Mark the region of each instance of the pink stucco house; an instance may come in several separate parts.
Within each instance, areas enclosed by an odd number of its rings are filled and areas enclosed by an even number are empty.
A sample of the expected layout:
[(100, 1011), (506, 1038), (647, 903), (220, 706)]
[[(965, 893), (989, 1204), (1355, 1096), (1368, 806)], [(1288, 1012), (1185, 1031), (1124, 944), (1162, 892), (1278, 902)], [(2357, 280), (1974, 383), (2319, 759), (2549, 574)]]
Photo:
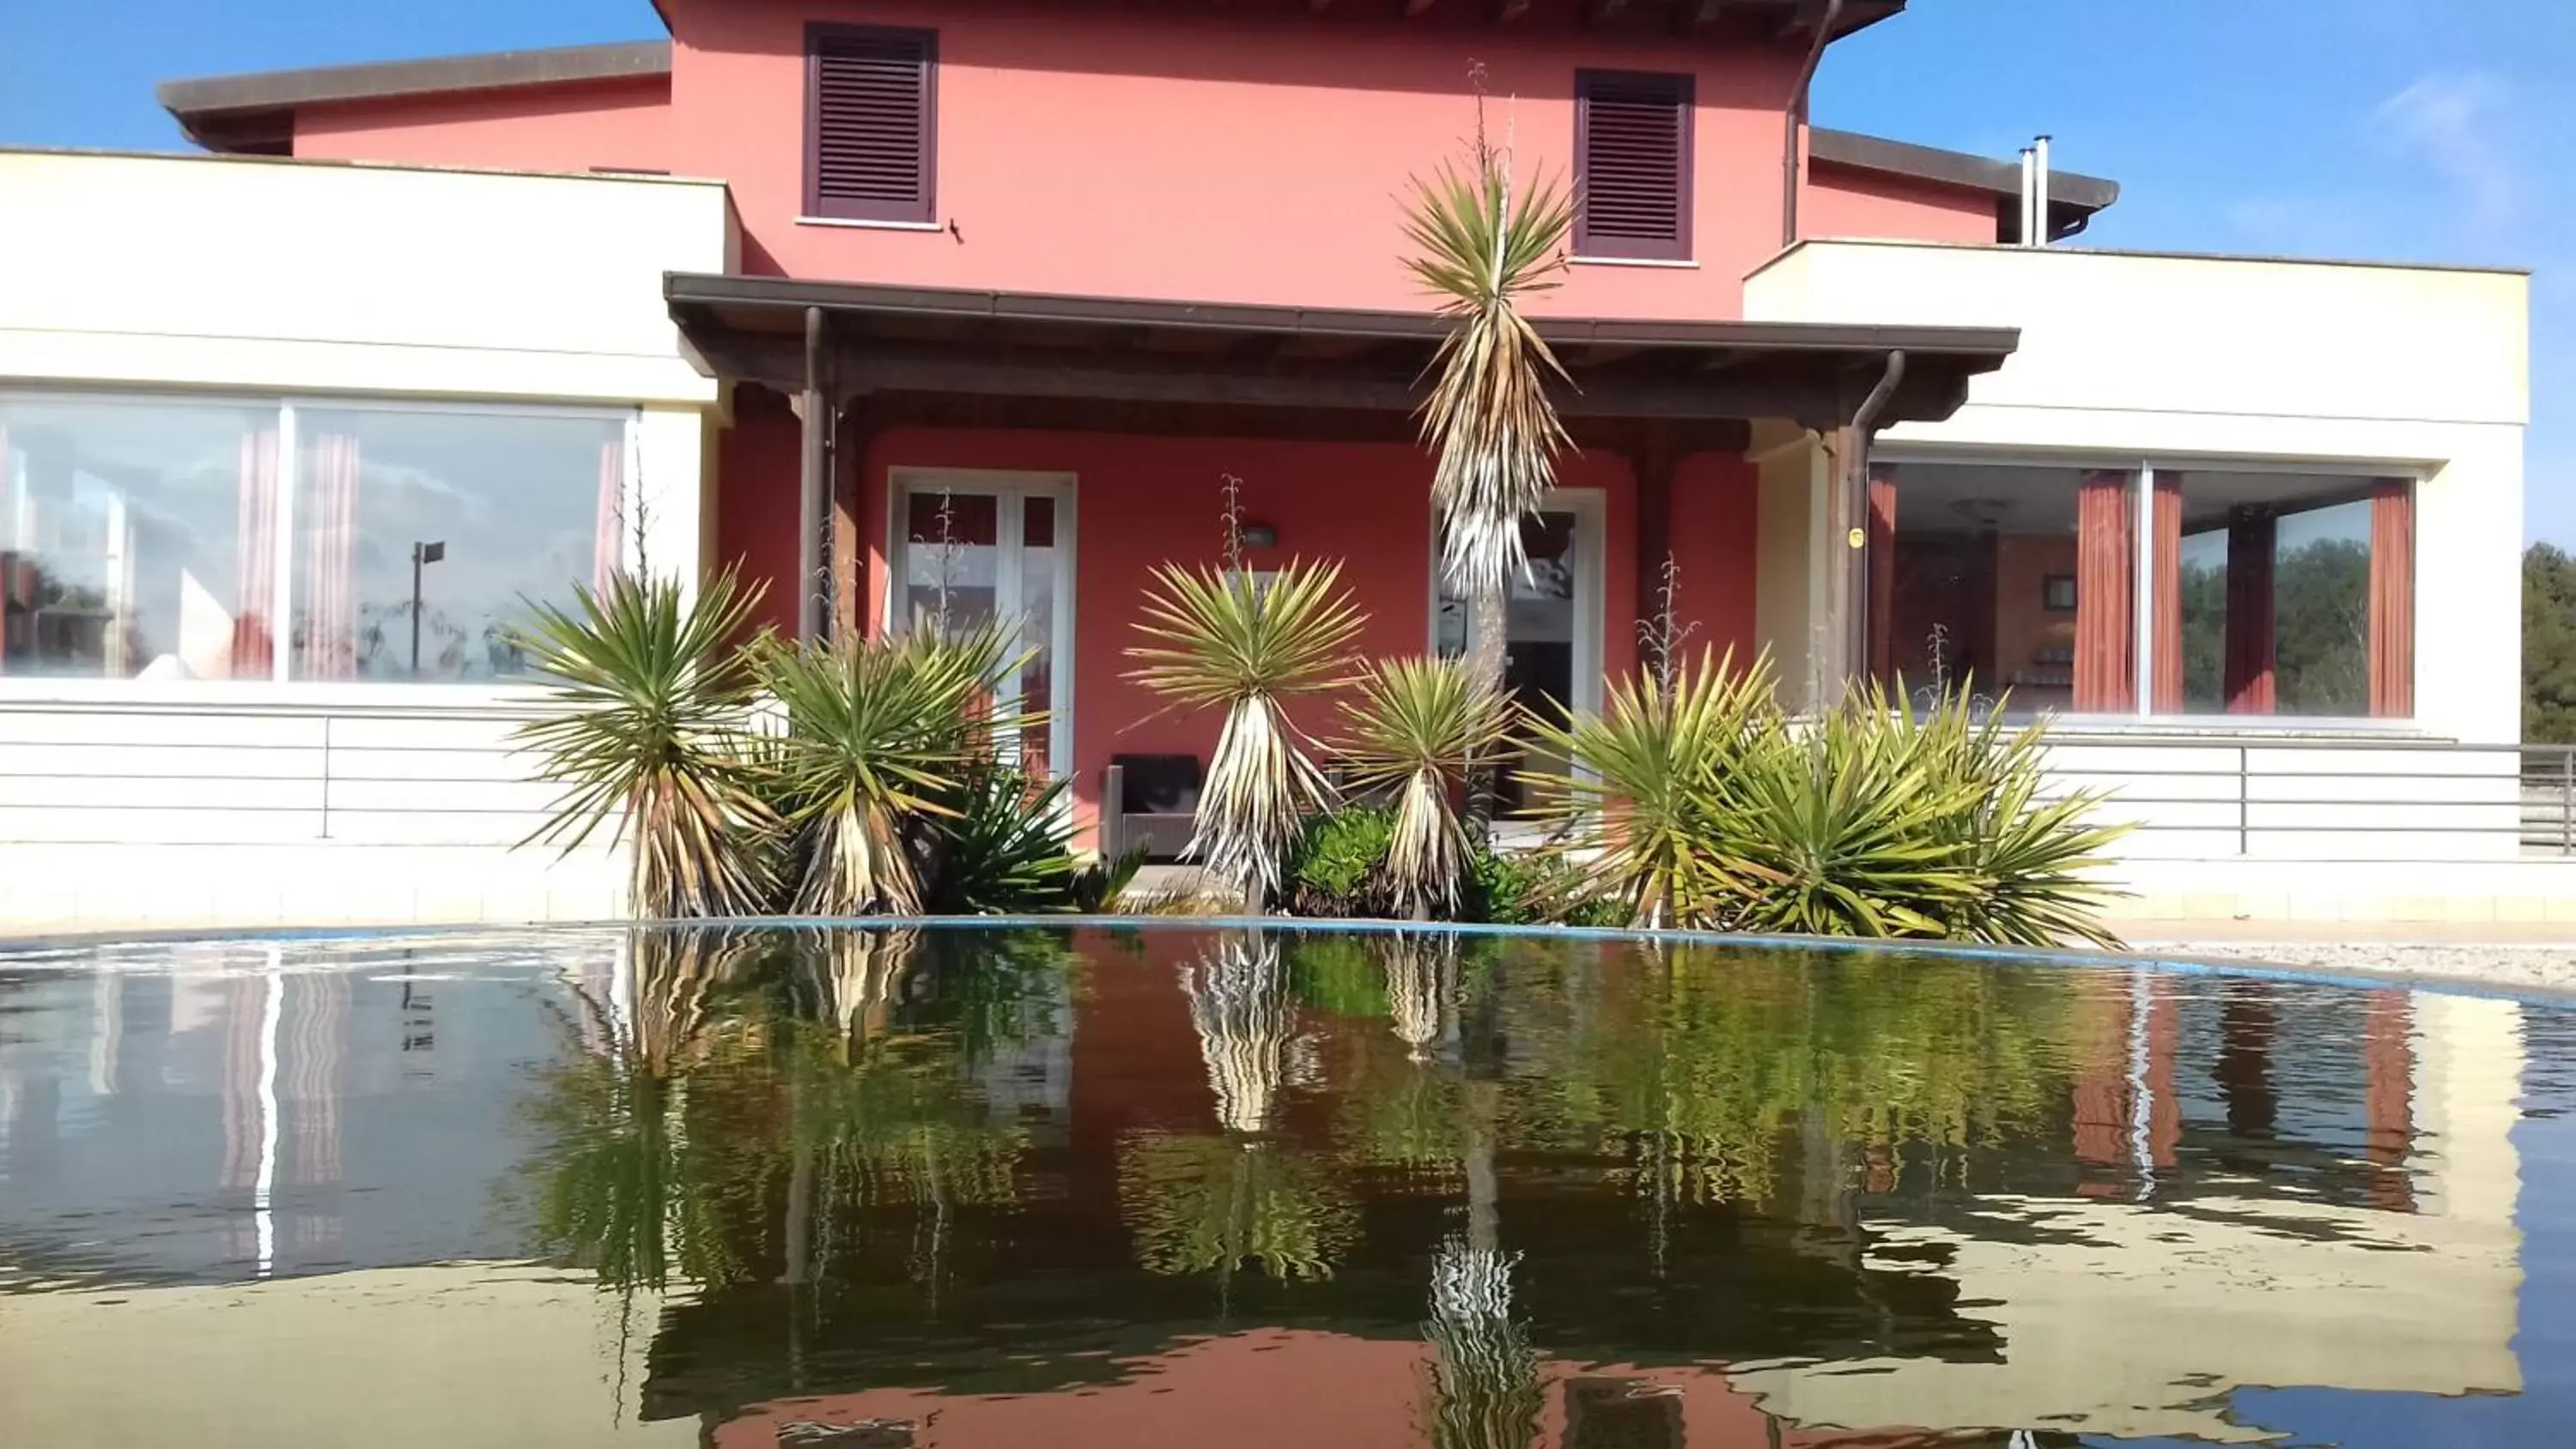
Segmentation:
[[(1903, 8), (1881, 0), (1832, 7), (1766, 0), (1714, 4), (746, 4), (664, 0), (671, 41), (180, 83), (163, 94), (193, 136), (212, 148), (365, 161), (550, 170), (648, 169), (725, 180), (740, 224), (738, 262), (728, 273), (671, 275), (666, 300), (696, 360), (733, 388), (715, 485), (716, 554), (773, 583), (768, 608), (781, 628), (883, 630), (931, 580), (938, 501), (949, 498), (949, 581), (1036, 620), (1047, 688), (1067, 717), (1052, 752), (1090, 814), (1110, 759), (1204, 749), (1208, 720), (1164, 717), (1120, 674), (1142, 573), (1153, 563), (1210, 556), (1219, 538), (1217, 480), (1238, 476), (1263, 563), (1297, 553), (1345, 559), (1379, 652), (1420, 651), (1438, 630), (1425, 459), (1408, 417), (1436, 330), (1402, 264), (1398, 199), (1410, 178), (1457, 154), (1483, 88), (1488, 125), (1509, 132), (1524, 172), (1569, 178), (1585, 196), (1571, 267), (1544, 309), (1579, 387), (1566, 398), (1582, 450), (1562, 470), (1567, 509), (1534, 531), (1565, 574), (1516, 616), (1515, 660), (1532, 688), (1574, 700), (1632, 657), (1637, 614), (1668, 550), (1683, 570), (1683, 609), (1707, 643), (1750, 650), (1756, 642), (1756, 422), (1772, 418), (1840, 437), (1900, 351), (1907, 364), (1876, 422), (1939, 420), (2014, 349), (2012, 330), (1748, 323), (1743, 279), (1801, 233), (1992, 244), (2017, 240), (2019, 170), (1981, 159), (1793, 126), (1812, 60), (1830, 43)], [(2077, 231), (2115, 188), (2061, 176), (2053, 226)]]
[(2528, 298), (2521, 273), (2125, 252), (2075, 244), (2119, 194), (2110, 181), (1807, 125), (1811, 79), (1856, 32), (1901, 44), (1903, 0), (659, 0), (668, 40), (171, 81), (160, 94), (201, 157), (0, 152), (1, 276), (47, 278), (0, 311), (0, 734), (34, 784), (0, 771), (2, 917), (62, 908), (53, 874), (215, 880), (197, 911), (303, 918), (382, 891), (366, 916), (599, 914), (591, 888), (525, 890), (509, 848), (545, 807), (506, 739), (532, 702), (506, 636), (511, 610), (641, 557), (691, 576), (732, 564), (768, 586), (765, 623), (811, 636), (901, 629), (932, 598), (1026, 622), (1046, 767), (1071, 781), (1085, 838), (1154, 803), (1140, 780), (1212, 745), (1214, 719), (1162, 712), (1123, 675), (1146, 569), (1218, 556), (1220, 480), (1237, 479), (1253, 570), (1299, 555), (1343, 560), (1378, 654), (1465, 647), (1465, 612), (1441, 597), (1416, 404), (1440, 328), (1404, 267), (1400, 199), (1483, 124), (1581, 199), (1562, 284), (1534, 306), (1574, 381), (1560, 400), (1577, 444), (1527, 539), (1538, 565), (1507, 611), (1517, 686), (1583, 711), (1634, 658), (1668, 558), (1692, 645), (1770, 651), (1796, 703), (1867, 677), (1980, 688), (2057, 719), (2063, 777), (2117, 793), (2147, 893), (2226, 890), (2263, 915), (2310, 889), (2411, 892), (2433, 877), (2400, 865), (2371, 885), (2343, 862), (2486, 863), (2517, 853), (2518, 589)]

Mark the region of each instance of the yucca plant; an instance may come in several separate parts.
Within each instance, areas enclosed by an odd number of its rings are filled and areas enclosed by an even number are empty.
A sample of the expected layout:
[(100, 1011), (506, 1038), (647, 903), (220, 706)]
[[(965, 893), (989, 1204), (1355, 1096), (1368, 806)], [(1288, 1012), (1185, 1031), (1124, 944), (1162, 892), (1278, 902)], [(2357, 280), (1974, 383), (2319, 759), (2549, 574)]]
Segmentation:
[(515, 732), (520, 744), (540, 757), (536, 777), (565, 787), (551, 815), (529, 838), (577, 850), (613, 821), (613, 840), (629, 849), (629, 910), (641, 918), (715, 917), (761, 910), (770, 891), (756, 839), (776, 823), (760, 794), (742, 733), (753, 690), (734, 645), (761, 595), (728, 570), (703, 580), (692, 600), (674, 578), (614, 576), (601, 591), (577, 585), (571, 608), (537, 603), (515, 641), (549, 685), (546, 713)]
[(787, 732), (773, 744), (775, 775), (802, 859), (793, 908), (811, 914), (919, 913), (924, 891), (906, 824), (957, 813), (950, 799), (986, 742), (985, 721), (1001, 681), (1019, 673), (1004, 631), (992, 625), (950, 633), (925, 629), (901, 639), (771, 648), (758, 655), (757, 677), (785, 711)]
[(1351, 767), (1351, 783), (1362, 789), (1387, 789), (1393, 796), (1392, 835), (1384, 867), (1398, 908), (1422, 920), (1455, 912), (1471, 846), (1452, 801), (1474, 772), (1492, 761), (1509, 737), (1511, 710), (1494, 684), (1462, 660), (1412, 658), (1377, 662), (1360, 675), (1355, 698), (1345, 704), (1346, 738), (1341, 750)]
[(1519, 309), (1529, 296), (1554, 288), (1573, 214), (1570, 197), (1551, 179), (1517, 187), (1508, 154), (1486, 141), (1480, 106), (1476, 138), (1466, 167), (1445, 163), (1429, 178), (1415, 178), (1403, 228), (1412, 252), (1406, 264), (1450, 325), (1436, 358), (1437, 378), (1420, 411), (1421, 437), (1436, 457), (1432, 496), (1442, 527), (1442, 567), (1453, 589), (1476, 610), (1481, 632), (1479, 664), (1499, 688), (1501, 603), (1509, 578), (1527, 568), (1520, 521), (1537, 508), (1554, 481), (1554, 456), (1569, 441), (1546, 389), (1550, 376), (1564, 380), (1563, 366)]
[(1731, 923), (1745, 930), (1870, 938), (1943, 936), (1947, 918), (1973, 898), (1977, 886), (1953, 824), (1978, 808), (1976, 784), (1938, 767), (1939, 741), (1874, 689), (1850, 698), (1804, 731), (1766, 731), (1716, 783), (1710, 812), (1719, 825), (1719, 866), (1740, 892)]
[(1586, 892), (1620, 902), (1635, 927), (1711, 928), (1727, 925), (1740, 889), (1725, 852), (1729, 829), (1720, 817), (1721, 785), (1750, 747), (1779, 729), (1767, 656), (1742, 673), (1704, 649), (1696, 663), (1666, 672), (1648, 670), (1610, 686), (1602, 713), (1561, 723), (1531, 712), (1525, 726), (1539, 746), (1578, 764), (1576, 771), (1533, 778), (1543, 812), (1553, 818), (1580, 862), (1577, 880)]
[(1249, 908), (1263, 910), (1280, 889), (1282, 867), (1307, 812), (1328, 806), (1334, 793), (1281, 708), (1287, 698), (1329, 691), (1347, 683), (1363, 618), (1341, 586), (1339, 565), (1293, 560), (1263, 583), (1243, 571), (1163, 565), (1153, 571), (1139, 630), (1149, 642), (1126, 651), (1138, 666), (1127, 675), (1175, 707), (1223, 706), (1227, 712), (1202, 790), (1186, 855), (1243, 891)]
[(2049, 946), (2076, 940), (2115, 950), (2121, 942), (2100, 923), (2100, 911), (2117, 893), (2092, 878), (2128, 827), (2096, 825), (2088, 819), (2103, 797), (2081, 791), (2043, 798), (2045, 727), (2037, 722), (2016, 730), (2004, 726), (1996, 711), (1976, 720), (1965, 690), (1934, 707), (1923, 728), (1935, 768), (1966, 783), (1976, 803), (1948, 826), (1977, 890), (1945, 915), (1946, 934), (1955, 938), (2010, 945)]

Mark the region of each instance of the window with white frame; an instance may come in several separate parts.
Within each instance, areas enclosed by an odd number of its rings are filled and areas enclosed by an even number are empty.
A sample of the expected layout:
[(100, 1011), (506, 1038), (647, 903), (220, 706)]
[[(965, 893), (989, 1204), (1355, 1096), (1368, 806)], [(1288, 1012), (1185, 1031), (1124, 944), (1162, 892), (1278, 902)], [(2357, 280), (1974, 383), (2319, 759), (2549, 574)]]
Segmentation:
[(513, 635), (532, 602), (569, 603), (574, 582), (600, 582), (622, 559), (628, 414), (335, 400), (293, 402), (0, 393), (0, 677), (472, 682), (506, 679), (526, 672)]
[(1966, 689), (2025, 710), (2116, 716), (2234, 715), (2406, 719), (2414, 713), (2414, 483), (2331, 467), (2106, 466), (1961, 460), (1875, 465), (1869, 487), (1868, 645), (1873, 675), (1919, 696)]

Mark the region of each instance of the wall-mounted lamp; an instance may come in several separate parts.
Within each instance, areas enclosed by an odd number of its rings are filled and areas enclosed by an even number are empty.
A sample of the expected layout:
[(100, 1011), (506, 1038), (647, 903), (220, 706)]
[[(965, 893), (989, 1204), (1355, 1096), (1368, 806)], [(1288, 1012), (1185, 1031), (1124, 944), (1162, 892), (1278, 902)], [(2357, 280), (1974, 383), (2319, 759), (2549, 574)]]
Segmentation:
[(1238, 537), (1242, 547), (1250, 549), (1268, 549), (1278, 547), (1278, 532), (1274, 526), (1263, 523), (1246, 523), (1240, 526)]

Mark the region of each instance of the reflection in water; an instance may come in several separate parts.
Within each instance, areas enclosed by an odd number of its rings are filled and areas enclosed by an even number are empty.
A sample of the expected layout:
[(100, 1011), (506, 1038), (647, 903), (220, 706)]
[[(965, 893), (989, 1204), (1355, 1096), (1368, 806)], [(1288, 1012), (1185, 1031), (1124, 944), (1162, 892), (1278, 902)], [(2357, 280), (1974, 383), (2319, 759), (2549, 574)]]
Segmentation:
[(1277, 941), (1228, 933), (1179, 974), (1216, 1102), (1218, 1121), (1231, 1132), (1259, 1134), (1269, 1126), (1273, 1105), (1287, 1074), (1289, 1048), (1296, 1033), (1296, 1009), (1288, 994)]
[(216, 1443), (1224, 1444), (1486, 1449), (2229, 1442), (2561, 1442), (2576, 1432), (2576, 1294), (2576, 1024), (2552, 1006), (2300, 983), (1931, 959), (1163, 927), (1132, 930), (567, 932), (348, 944), (144, 946), (0, 958), (0, 1418), (0, 1443), (161, 1444), (175, 1412)]
[(1511, 1271), (1515, 1260), (1491, 1248), (1472, 1247), (1464, 1239), (1452, 1238), (1442, 1243), (1432, 1272), (1431, 1315), (1424, 1332), (1435, 1353), (1427, 1373), (1429, 1437), (1433, 1449), (1526, 1449), (1536, 1431), (1545, 1399), (1539, 1359), (1512, 1313)]

